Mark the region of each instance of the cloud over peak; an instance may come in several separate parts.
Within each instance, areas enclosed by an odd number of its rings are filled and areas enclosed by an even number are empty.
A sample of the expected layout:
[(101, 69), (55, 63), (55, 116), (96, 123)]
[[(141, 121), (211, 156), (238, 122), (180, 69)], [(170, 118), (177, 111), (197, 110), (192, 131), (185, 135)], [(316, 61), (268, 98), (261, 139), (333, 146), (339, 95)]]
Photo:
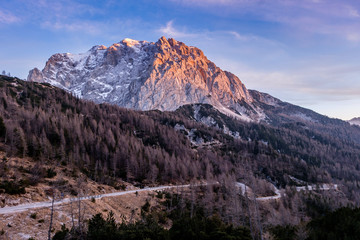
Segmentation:
[(176, 29), (173, 25), (174, 21), (172, 20), (170, 21), (168, 21), (165, 26), (160, 27), (160, 28), (158, 31), (162, 34), (166, 36), (175, 38), (192, 37), (196, 37), (197, 35), (198, 34), (192, 33), (190, 33), (185, 30), (187, 29), (181, 29), (183, 30)]

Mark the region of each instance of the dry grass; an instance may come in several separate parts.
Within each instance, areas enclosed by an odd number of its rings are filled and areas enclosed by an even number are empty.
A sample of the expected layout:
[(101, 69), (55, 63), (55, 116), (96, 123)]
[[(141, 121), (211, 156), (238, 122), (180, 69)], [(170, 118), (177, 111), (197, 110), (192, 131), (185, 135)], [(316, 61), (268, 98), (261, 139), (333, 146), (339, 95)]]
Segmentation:
[[(112, 192), (119, 191), (110, 186), (99, 184), (87, 178), (80, 173), (75, 177), (71, 175), (72, 170), (64, 166), (55, 166), (44, 163), (42, 167), (48, 168), (53, 167), (58, 174), (53, 178), (47, 179), (34, 186), (30, 186), (26, 188), (26, 193), (19, 195), (0, 194), (0, 207), (16, 205), (26, 203), (44, 201), (50, 201), (49, 190), (53, 187), (49, 185), (54, 182), (66, 181), (66, 187), (75, 189), (85, 195), (95, 195)], [(99, 199), (94, 199), (84, 200), (80, 202), (81, 218), (83, 223), (92, 216), (97, 213), (101, 213), (106, 216), (110, 210), (114, 212), (115, 219), (119, 222), (139, 219), (141, 211), (141, 207), (148, 201), (154, 206), (158, 204), (159, 200), (155, 196), (155, 192), (140, 192), (114, 197), (110, 197)], [(0, 239), (27, 239), (31, 238), (38, 239), (47, 239), (50, 220), (51, 208), (39, 208), (17, 213), (0, 215)], [(63, 197), (71, 197), (75, 198), (74, 202), (55, 207), (54, 213), (52, 234), (59, 230), (63, 224), (70, 228), (73, 224), (78, 225), (79, 213), (79, 205), (75, 196), (71, 196), (69, 191), (65, 191)], [(8, 158), (6, 161), (7, 170), (5, 179), (20, 179), (28, 177), (29, 174), (20, 169), (31, 170), (37, 163), (28, 158)], [(128, 189), (137, 189), (130, 184), (125, 182), (120, 182)], [(54, 191), (59, 197), (61, 193), (59, 190)], [(0, 153), (0, 159), (4, 158), (4, 153)], [(82, 179), (80, 184), (78, 178)]]

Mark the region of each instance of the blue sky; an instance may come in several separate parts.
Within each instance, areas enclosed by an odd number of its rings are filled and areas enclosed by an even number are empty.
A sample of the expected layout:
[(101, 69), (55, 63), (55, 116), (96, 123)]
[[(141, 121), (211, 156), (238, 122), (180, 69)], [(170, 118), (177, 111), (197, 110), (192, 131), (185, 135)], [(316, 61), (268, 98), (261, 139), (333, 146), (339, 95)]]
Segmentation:
[(5, 70), (15, 76), (25, 79), (29, 70), (35, 67), (42, 69), (46, 61), (52, 54), (66, 52), (78, 53), (87, 51), (94, 45), (104, 45), (108, 46), (125, 38), (131, 38), (139, 40), (155, 41), (162, 36), (171, 37), (202, 49), (207, 57), (220, 67), (237, 75), (249, 89), (254, 89), (269, 93), (281, 99), (316, 111), (331, 117), (347, 119), (360, 115), (360, 1), (356, 0), (198, 0), (132, 0), (124, 1), (58, 0), (54, 1), (42, 0), (0, 0), (0, 71)]

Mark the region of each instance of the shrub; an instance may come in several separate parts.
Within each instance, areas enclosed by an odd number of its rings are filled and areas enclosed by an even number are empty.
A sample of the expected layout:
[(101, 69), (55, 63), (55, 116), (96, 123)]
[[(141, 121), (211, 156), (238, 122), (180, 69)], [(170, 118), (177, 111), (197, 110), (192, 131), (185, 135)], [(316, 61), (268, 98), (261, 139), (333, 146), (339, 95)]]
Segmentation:
[(142, 211), (148, 213), (150, 209), (150, 204), (147, 200), (146, 202), (141, 208)]
[(5, 193), (7, 193), (11, 195), (21, 194), (25, 194), (26, 193), (25, 188), (26, 183), (25, 183), (22, 181), (17, 182), (13, 181), (4, 181), (0, 183), (0, 189), (4, 189), (5, 191)]
[(50, 169), (47, 169), (46, 174), (46, 178), (52, 178), (56, 176), (57, 175), (56, 171), (52, 168), (48, 168)]
[(69, 233), (70, 232), (68, 228), (67, 229), (64, 223), (61, 228), (61, 230), (57, 231), (53, 237), (52, 240), (62, 240), (66, 239), (66, 238)]
[(275, 240), (288, 240), (295, 239), (297, 230), (295, 226), (289, 225), (284, 226), (278, 225), (276, 226), (271, 228), (270, 231), (270, 232), (273, 236)]

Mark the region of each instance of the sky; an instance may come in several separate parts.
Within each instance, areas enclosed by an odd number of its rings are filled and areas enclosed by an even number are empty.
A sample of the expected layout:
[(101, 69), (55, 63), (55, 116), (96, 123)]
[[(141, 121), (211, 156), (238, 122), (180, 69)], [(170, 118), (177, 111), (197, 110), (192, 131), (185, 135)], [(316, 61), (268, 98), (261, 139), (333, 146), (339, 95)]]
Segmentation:
[(208, 58), (221, 68), (236, 74), (248, 88), (268, 93), (282, 100), (311, 109), (327, 116), (346, 120), (360, 116), (360, 0), (126, 0), (55, 0), (0, 0), (0, 71), (4, 70), (14, 76), (25, 80), (29, 70), (36, 67), (42, 70), (51, 54), (68, 52), (75, 53), (85, 52), (95, 45), (109, 46), (126, 38), (155, 42), (162, 36), (174, 38), (188, 45), (200, 48)]

